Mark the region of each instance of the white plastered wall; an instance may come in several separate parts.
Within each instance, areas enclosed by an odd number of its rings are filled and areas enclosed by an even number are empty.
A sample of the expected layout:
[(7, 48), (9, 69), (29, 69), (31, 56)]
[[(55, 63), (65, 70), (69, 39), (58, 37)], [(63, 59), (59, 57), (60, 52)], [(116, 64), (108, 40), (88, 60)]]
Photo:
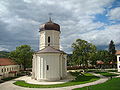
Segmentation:
[(117, 55), (117, 67), (119, 73), (120, 71), (120, 55)]
[(60, 36), (60, 32), (55, 30), (43, 30), (45, 31), (41, 31), (40, 34), (40, 43), (39, 50), (40, 50), (46, 47), (46, 45), (47, 47), (49, 43), (48, 42), (48, 37), (50, 37), (50, 46), (54, 47), (55, 49), (59, 49), (59, 44)]
[(7, 77), (11, 77), (15, 75), (13, 74), (8, 73), (11, 71), (15, 71), (19, 72), (20, 66), (18, 65), (6, 65), (4, 66), (0, 66), (0, 79), (6, 78)]
[[(66, 59), (66, 55), (65, 54), (57, 53), (45, 53), (41, 54), (36, 54), (36, 55), (33, 60), (36, 60), (34, 61), (33, 62), (33, 73), (36, 75), (33, 75), (33, 78), (39, 81), (54, 81), (62, 79), (66, 77), (67, 73)], [(47, 70), (47, 65), (49, 66), (49, 70)]]

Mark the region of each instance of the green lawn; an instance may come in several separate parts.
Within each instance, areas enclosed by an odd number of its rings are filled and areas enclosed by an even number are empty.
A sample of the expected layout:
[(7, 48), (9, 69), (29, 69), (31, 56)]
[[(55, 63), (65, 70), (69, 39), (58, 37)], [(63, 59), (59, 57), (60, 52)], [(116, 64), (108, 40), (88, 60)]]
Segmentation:
[(75, 90), (120, 90), (120, 78), (112, 78), (112, 79), (107, 81), (107, 82), (100, 84), (87, 87), (74, 89)]
[(109, 72), (117, 72), (117, 70), (106, 70)]
[(14, 77), (9, 77), (2, 79), (1, 79), (0, 83), (3, 83), (10, 80), (20, 77), (21, 76), (16, 76)]
[(99, 77), (97, 77), (89, 73), (85, 73), (84, 75), (80, 75), (80, 72), (72, 72), (71, 74), (75, 76), (76, 76), (75, 80), (65, 83), (61, 84), (47, 85), (41, 85), (33, 84), (29, 84), (24, 81), (16, 81), (14, 84), (19, 86), (33, 88), (49, 88), (62, 87), (75, 85), (82, 84), (95, 81), (99, 79)]
[(107, 72), (96, 72), (94, 73), (100, 74), (107, 77), (118, 76), (118, 74), (111, 73)]

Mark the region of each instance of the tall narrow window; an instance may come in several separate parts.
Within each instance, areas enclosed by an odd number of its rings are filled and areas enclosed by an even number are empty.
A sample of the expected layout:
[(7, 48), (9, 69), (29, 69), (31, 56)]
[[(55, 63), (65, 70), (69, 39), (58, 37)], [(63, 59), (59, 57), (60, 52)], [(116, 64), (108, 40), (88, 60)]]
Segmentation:
[(119, 56), (119, 60), (120, 62), (120, 58)]
[(50, 46), (50, 35), (48, 38), (48, 46)]
[(48, 43), (50, 43), (50, 35), (48, 38)]
[(3, 68), (2, 71), (3, 72), (4, 72)]
[(47, 65), (47, 70), (49, 70), (49, 65)]

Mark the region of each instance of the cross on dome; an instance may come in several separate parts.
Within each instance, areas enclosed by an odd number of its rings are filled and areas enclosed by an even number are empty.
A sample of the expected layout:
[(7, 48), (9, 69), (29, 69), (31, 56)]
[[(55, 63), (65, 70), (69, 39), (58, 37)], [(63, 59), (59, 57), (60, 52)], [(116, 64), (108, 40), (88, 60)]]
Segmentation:
[(49, 17), (49, 22), (52, 22), (51, 15), (52, 17), (52, 13), (48, 13)]

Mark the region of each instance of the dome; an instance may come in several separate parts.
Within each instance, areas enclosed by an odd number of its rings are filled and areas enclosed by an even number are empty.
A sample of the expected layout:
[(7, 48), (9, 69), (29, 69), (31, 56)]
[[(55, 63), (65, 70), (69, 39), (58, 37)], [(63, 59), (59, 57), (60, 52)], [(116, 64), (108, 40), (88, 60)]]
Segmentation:
[(49, 30), (53, 30), (60, 31), (60, 26), (57, 24), (51, 21), (51, 18), (48, 23), (47, 21), (46, 23), (41, 25), (40, 27), (40, 31)]

